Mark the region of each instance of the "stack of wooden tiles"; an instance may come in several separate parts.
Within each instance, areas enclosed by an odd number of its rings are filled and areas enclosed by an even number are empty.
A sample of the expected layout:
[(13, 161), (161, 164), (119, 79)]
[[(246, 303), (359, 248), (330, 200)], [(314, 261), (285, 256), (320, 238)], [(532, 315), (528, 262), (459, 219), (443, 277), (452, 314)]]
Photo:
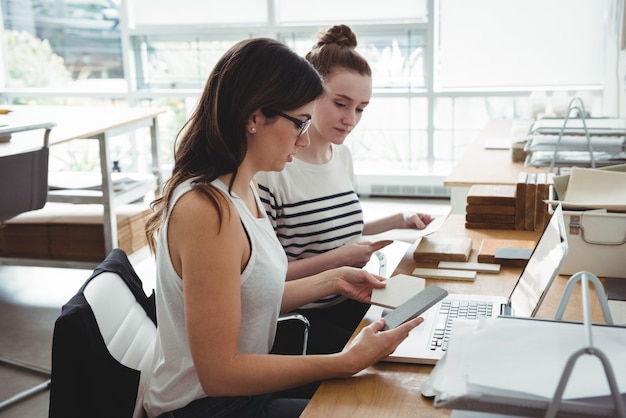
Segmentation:
[(539, 231), (543, 230), (549, 218), (549, 206), (546, 202), (550, 197), (554, 177), (552, 173), (540, 172), (521, 172), (515, 185), (473, 185), (468, 193), (466, 211), (466, 229), (493, 229)]
[(495, 229), (514, 230), (516, 217), (516, 195), (517, 189), (516, 185), (473, 185), (470, 189), (467, 197), (466, 216), (466, 220), (465, 227), (469, 229)]
[(539, 231), (543, 230), (549, 218), (548, 213), (548, 205), (544, 202), (550, 198), (550, 185), (552, 182), (553, 174), (542, 172), (538, 173), (530, 172), (531, 173), (522, 172), (519, 175), (516, 187), (516, 195), (515, 230)]

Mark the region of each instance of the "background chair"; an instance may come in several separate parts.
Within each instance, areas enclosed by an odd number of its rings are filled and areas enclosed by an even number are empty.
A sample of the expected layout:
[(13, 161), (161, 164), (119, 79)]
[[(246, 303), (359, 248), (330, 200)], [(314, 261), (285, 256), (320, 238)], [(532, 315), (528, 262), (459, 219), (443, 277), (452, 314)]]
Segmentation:
[(44, 136), (44, 143), (42, 147), (33, 151), (15, 154), (0, 156), (0, 222), (3, 222), (21, 213), (42, 208), (47, 201), (48, 183), (49, 139), (50, 129), (46, 129)]
[[(49, 138), (50, 131), (53, 124), (46, 124), (42, 147), (36, 150), (20, 153), (0, 156), (0, 228), (3, 222), (25, 212), (40, 209), (44, 206), (47, 200), (48, 184)], [(4, 401), (0, 402), (0, 410), (48, 388), (50, 380), (19, 393)], [(5, 358), (0, 358), (0, 362), (18, 368), (47, 377), (51, 375), (48, 370), (16, 360)], [(21, 127), (15, 132), (29, 129)], [(10, 131), (10, 126), (4, 129)], [(42, 127), (37, 124), (36, 129)]]

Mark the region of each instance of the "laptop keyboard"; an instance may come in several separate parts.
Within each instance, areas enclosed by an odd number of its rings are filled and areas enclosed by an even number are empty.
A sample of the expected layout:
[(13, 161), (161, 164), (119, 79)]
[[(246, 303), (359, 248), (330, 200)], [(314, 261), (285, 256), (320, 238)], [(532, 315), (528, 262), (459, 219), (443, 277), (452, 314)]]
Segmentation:
[(457, 318), (470, 319), (475, 319), (492, 316), (493, 302), (482, 302), (444, 299), (441, 304), (430, 348), (433, 351), (446, 351), (448, 344), (453, 320)]

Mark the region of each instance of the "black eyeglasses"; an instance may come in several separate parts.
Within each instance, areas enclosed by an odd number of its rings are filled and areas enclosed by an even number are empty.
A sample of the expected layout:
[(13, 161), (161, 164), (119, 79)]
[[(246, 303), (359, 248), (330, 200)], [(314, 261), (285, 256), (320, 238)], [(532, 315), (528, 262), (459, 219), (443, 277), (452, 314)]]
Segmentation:
[(300, 130), (297, 136), (299, 138), (307, 131), (311, 123), (311, 119), (308, 119), (305, 121), (300, 120), (284, 113), (276, 110), (273, 110), (277, 115), (289, 120), (294, 123), (299, 130)]

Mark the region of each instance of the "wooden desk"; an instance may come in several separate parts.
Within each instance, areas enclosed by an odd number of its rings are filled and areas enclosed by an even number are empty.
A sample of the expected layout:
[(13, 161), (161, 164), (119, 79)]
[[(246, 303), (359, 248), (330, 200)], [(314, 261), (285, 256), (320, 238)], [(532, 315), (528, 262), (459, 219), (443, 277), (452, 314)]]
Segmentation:
[(525, 167), (523, 162), (512, 162), (511, 151), (504, 149), (486, 149), (484, 144), (493, 139), (510, 137), (513, 120), (491, 120), (470, 146), (462, 157), (453, 168), (451, 172), (444, 180), (444, 185), (450, 187), (451, 193), (451, 199), (452, 213), (465, 213), (466, 197), (470, 187), (475, 184), (491, 184), (512, 185), (516, 184), (519, 172), (548, 172), (550, 167)]
[[(138, 108), (47, 106), (3, 106), (3, 108), (12, 110), (11, 114), (0, 117), (0, 123), (4, 117), (16, 120), (53, 121), (56, 125), (50, 132), (49, 140), (50, 146), (78, 139), (97, 139), (99, 144), (100, 169), (102, 181), (102, 191), (69, 191), (65, 190), (50, 192), (47, 201), (86, 204), (102, 204), (104, 211), (104, 231), (106, 254), (118, 246), (117, 223), (115, 212), (115, 206), (135, 201), (146, 195), (150, 190), (154, 191), (161, 182), (158, 153), (157, 118), (165, 110)], [(154, 178), (116, 193), (111, 180), (112, 162), (110, 155), (110, 138), (142, 128), (149, 128), (151, 140), (151, 170)], [(9, 143), (2, 146), (26, 149), (40, 147), (41, 133), (35, 136), (24, 133), (19, 136), (15, 135)], [(21, 260), (3, 259), (0, 264), (39, 264), (56, 265), (49, 260)], [(59, 266), (73, 267), (72, 262), (60, 262)]]
[[(450, 417), (451, 411), (443, 409), (435, 409), (431, 400), (421, 396), (420, 387), (428, 377), (434, 366), (379, 362), (351, 378), (330, 380), (323, 383), (312, 398), (301, 417), (373, 417), (371, 418), (416, 416), (423, 417)], [(509, 295), (521, 272), (520, 268), (503, 268), (500, 274), (479, 274), (474, 284), (461, 281), (428, 280), (426, 285), (434, 283), (446, 289), (451, 293), (473, 293), (503, 295)], [(437, 234), (453, 237), (469, 237), (473, 239), (473, 249), (470, 261), (476, 261), (478, 249), (483, 238), (505, 238), (538, 240), (540, 233), (532, 231), (469, 230), (464, 228), (464, 216), (452, 214)], [(556, 311), (568, 277), (557, 275), (537, 315), (543, 318), (553, 318)], [(410, 274), (415, 266), (434, 267), (434, 264), (418, 263), (413, 262), (412, 254), (415, 248), (414, 243), (407, 252), (393, 274)], [(578, 286), (565, 312), (564, 319), (575, 320), (582, 320), (580, 286)], [(599, 305), (592, 290), (592, 313), (594, 321), (603, 322)], [(358, 329), (377, 319), (367, 314)]]

